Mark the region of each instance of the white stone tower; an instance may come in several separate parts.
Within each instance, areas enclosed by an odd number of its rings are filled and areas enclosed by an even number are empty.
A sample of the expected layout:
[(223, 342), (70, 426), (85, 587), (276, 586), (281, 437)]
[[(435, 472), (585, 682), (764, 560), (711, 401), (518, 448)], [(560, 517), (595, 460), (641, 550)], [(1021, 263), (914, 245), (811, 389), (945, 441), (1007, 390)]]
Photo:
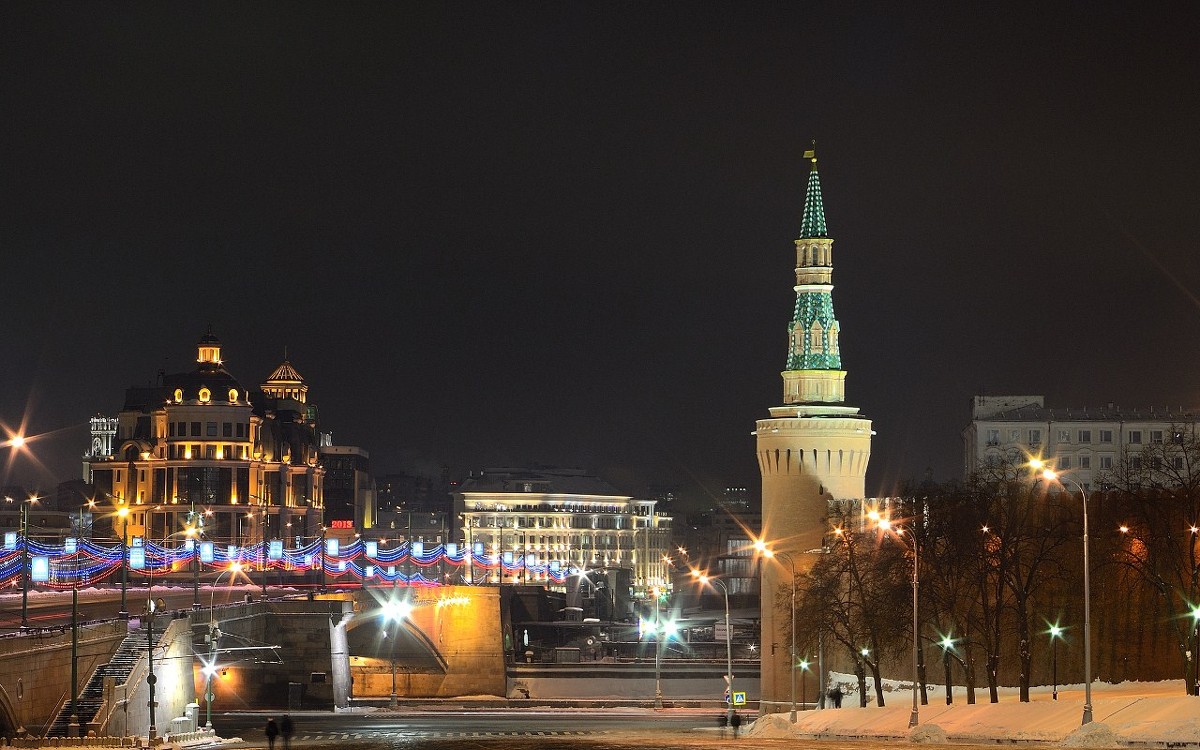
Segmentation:
[[(788, 326), (788, 356), (783, 378), (783, 406), (770, 407), (770, 418), (757, 421), (757, 455), (762, 481), (763, 541), (773, 550), (791, 558), (798, 573), (810, 567), (822, 549), (830, 500), (863, 499), (865, 475), (870, 455), (872, 430), (870, 420), (858, 414), (858, 408), (844, 405), (844, 372), (838, 344), (839, 328), (832, 305), (832, 239), (828, 237), (815, 152), (804, 154), (811, 162), (800, 235), (796, 242), (796, 299), (793, 317)], [(762, 658), (761, 663), (761, 713), (790, 711), (791, 679), (789, 652), (792, 640), (790, 613), (776, 606), (778, 592), (790, 592), (792, 570), (785, 559), (762, 560), (761, 595)], [(797, 621), (797, 642), (803, 642), (809, 625)]]

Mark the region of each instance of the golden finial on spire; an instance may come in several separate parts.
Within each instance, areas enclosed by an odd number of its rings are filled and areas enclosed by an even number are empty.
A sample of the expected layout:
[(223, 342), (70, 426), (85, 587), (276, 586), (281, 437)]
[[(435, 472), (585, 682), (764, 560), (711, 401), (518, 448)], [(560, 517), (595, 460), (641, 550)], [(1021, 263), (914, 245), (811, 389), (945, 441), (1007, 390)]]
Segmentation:
[(804, 151), (804, 158), (809, 159), (812, 164), (812, 169), (816, 170), (817, 159), (815, 153), (816, 143), (815, 138), (812, 142), (812, 149)]

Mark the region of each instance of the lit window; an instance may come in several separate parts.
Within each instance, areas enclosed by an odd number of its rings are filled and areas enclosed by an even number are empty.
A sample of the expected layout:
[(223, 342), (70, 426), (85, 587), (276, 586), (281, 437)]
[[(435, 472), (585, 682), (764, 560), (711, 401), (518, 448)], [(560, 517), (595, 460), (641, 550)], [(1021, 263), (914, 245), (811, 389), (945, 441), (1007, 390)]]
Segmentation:
[(201, 387), (198, 395), (199, 401), (206, 403), (210, 400), (211, 396), (210, 390), (206, 387)]

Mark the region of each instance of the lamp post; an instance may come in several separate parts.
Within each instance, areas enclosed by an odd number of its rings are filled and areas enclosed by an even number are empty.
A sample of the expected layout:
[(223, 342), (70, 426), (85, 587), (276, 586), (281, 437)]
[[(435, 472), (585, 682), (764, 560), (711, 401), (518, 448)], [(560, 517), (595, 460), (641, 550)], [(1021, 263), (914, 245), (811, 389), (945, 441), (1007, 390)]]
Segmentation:
[(20, 525), (22, 544), (21, 574), (22, 602), (20, 630), (28, 630), (28, 604), (29, 570), (28, 538), (29, 528), (29, 505), (39, 502), (37, 497), (31, 497), (21, 502), (20, 509)]
[(801, 671), (801, 704), (807, 711), (806, 694), (806, 674), (809, 669), (810, 662), (806, 659), (800, 661), (798, 665)]
[(954, 647), (954, 639), (949, 636), (944, 636), (939, 643), (943, 651), (943, 663), (945, 679), (946, 695), (946, 704), (951, 705), (953, 701), (952, 688), (950, 658)]
[(729, 699), (727, 709), (727, 720), (731, 726), (734, 709), (734, 677), (732, 667), (732, 635), (729, 604), (729, 593), (726, 583), (718, 578), (712, 578), (705, 574), (695, 570), (691, 573), (703, 584), (713, 583), (719, 586), (724, 596), (724, 616), (726, 639), (727, 661), (727, 669), (726, 680), (728, 684)]
[(222, 633), (214, 617), (215, 607), (215, 594), (220, 577), (226, 573), (231, 573), (235, 575), (243, 570), (241, 564), (235, 561), (231, 563), (227, 569), (218, 573), (211, 587), (210, 600), (210, 616), (209, 631), (206, 637), (209, 645), (208, 658), (202, 670), (205, 676), (206, 726), (206, 730), (211, 730), (211, 707), (215, 696), (212, 686), (212, 679), (217, 672), (216, 658), (219, 652), (218, 643)]
[[(72, 585), (72, 605), (71, 626), (72, 630), (71, 653), (71, 709), (68, 728), (68, 737), (73, 727), (76, 735), (80, 737), (77, 706), (78, 694), (78, 600), (79, 577), (78, 536), (75, 541), (76, 547), (74, 554), (74, 573)], [(79, 512), (80, 519), (79, 528), (82, 529), (82, 508)]]
[(149, 715), (148, 740), (150, 745), (154, 746), (156, 735), (156, 711), (155, 690), (157, 678), (154, 672), (154, 623), (155, 603), (152, 597), (152, 587), (148, 592), (148, 596), (146, 609), (148, 674), (146, 679), (148, 687), (148, 705)]
[[(1069, 478), (1064, 479), (1080, 491), (1082, 503), (1083, 543), (1084, 625), (1084, 642), (1085, 698), (1082, 717), (1082, 725), (1091, 724), (1093, 717), (1091, 691), (1091, 647), (1090, 614), (1090, 574), (1088, 518), (1088, 498), (1085, 490), (1079, 483)], [(1036, 470), (1041, 470), (1041, 476), (1050, 481), (1057, 481), (1061, 484), (1064, 478), (1060, 474), (1045, 466), (1044, 462), (1036, 459), (1029, 463)]]
[(656, 586), (652, 591), (654, 596), (655, 612), (655, 622), (654, 626), (655, 640), (655, 701), (654, 706), (655, 710), (661, 710), (663, 706), (661, 683), (661, 643), (660, 610), (659, 593)]
[(1052, 700), (1058, 701), (1057, 680), (1057, 641), (1061, 636), (1062, 628), (1056, 624), (1052, 624), (1048, 631), (1051, 640), (1052, 652)]
[(389, 636), (385, 630), (385, 636), (390, 638), (389, 646), (391, 669), (391, 691), (389, 697), (389, 708), (393, 709), (397, 708), (395, 647), (400, 623), (410, 615), (413, 608), (411, 603), (407, 600), (391, 598), (385, 604), (383, 608), (383, 615), (385, 624), (389, 622), (393, 624), (392, 631)]
[(127, 506), (122, 505), (116, 512), (121, 521), (121, 601), (118, 617), (127, 620), (129, 616), (127, 605), (128, 564), (128, 552), (126, 535), (129, 510)]
[[(919, 595), (919, 544), (915, 533), (910, 533), (913, 557), (912, 576), (911, 580), (912, 588), (912, 619), (913, 665), (912, 706), (908, 728), (913, 728), (919, 725), (919, 704), (918, 697), (919, 675), (919, 619), (918, 615)], [(905, 528), (892, 523), (888, 518), (880, 516), (877, 511), (872, 511), (867, 515), (874, 520), (879, 528), (885, 531), (893, 528), (898, 536), (903, 536)]]
[(789, 652), (790, 690), (790, 701), (791, 705), (790, 720), (793, 725), (797, 720), (796, 697), (796, 624), (795, 620), (796, 606), (796, 576), (794, 560), (790, 555), (784, 552), (773, 552), (761, 539), (754, 543), (755, 549), (768, 558), (780, 557), (788, 563), (791, 575), (791, 598), (790, 602), (791, 624), (791, 636)]
[(193, 601), (192, 606), (194, 610), (200, 608), (199, 593), (199, 548), (200, 540), (198, 530), (198, 521), (195, 510), (195, 503), (191, 500), (188, 518), (189, 522), (185, 532), (186, 538), (190, 540), (192, 545), (192, 554), (191, 564), (193, 576)]

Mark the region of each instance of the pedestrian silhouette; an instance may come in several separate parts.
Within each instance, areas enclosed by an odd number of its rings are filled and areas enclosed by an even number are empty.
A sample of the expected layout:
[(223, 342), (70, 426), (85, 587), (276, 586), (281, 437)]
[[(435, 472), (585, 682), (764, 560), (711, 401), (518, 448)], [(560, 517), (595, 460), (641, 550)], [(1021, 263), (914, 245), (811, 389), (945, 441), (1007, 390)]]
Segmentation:
[(733, 730), (733, 734), (735, 738), (738, 736), (742, 720), (740, 714), (734, 711), (730, 720)]
[(725, 737), (725, 727), (729, 726), (729, 716), (723, 711), (717, 715), (717, 729), (721, 729), (721, 736)]
[(279, 730), (274, 719), (275, 718), (268, 718), (266, 725), (265, 732), (268, 742), (268, 746), (270, 750), (274, 749), (276, 738), (279, 733)]
[(840, 687), (836, 686), (831, 690), (829, 691), (828, 695), (832, 702), (833, 702), (834, 708), (841, 708), (843, 695)]
[(293, 723), (289, 715), (285, 714), (282, 720), (281, 727), (281, 732), (283, 739), (283, 746), (284, 750), (290, 750), (290, 741), (294, 730)]

